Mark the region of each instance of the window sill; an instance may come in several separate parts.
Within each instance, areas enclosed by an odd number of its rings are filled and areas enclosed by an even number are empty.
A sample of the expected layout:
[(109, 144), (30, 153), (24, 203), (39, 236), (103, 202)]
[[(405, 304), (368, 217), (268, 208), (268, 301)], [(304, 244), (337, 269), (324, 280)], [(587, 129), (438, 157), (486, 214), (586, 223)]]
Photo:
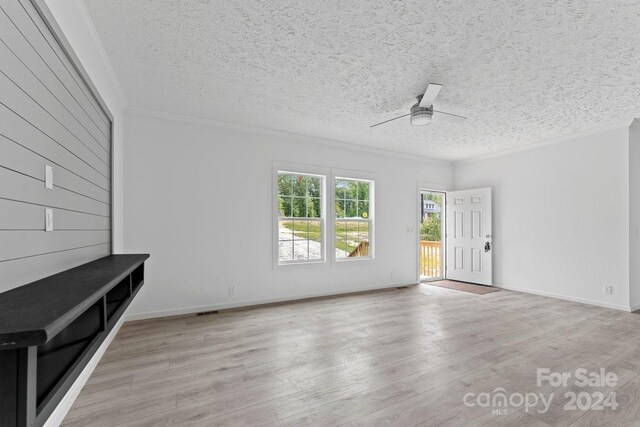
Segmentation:
[(326, 260), (319, 260), (315, 261), (298, 261), (282, 263), (277, 263), (273, 266), (276, 268), (286, 268), (292, 266), (317, 266), (326, 265), (328, 264)]
[(350, 258), (336, 259), (335, 258), (335, 263), (338, 264), (347, 264), (363, 262), (371, 262), (375, 261), (375, 257), (348, 257)]

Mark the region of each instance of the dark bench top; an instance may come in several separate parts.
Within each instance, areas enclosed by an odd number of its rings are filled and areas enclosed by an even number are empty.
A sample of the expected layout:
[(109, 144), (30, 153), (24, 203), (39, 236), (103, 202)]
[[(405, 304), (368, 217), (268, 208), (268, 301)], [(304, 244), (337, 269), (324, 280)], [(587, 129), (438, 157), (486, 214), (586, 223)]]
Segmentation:
[(149, 254), (128, 254), (126, 255), (111, 255), (76, 267), (0, 294), (0, 350), (5, 346), (18, 347), (44, 344), (90, 307), (149, 257)]

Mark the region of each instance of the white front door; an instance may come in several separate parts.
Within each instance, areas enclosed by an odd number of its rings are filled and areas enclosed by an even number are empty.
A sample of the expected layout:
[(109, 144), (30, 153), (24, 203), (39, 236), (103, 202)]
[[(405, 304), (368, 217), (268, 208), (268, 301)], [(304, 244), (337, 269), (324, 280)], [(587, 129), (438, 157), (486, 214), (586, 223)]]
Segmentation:
[(492, 196), (491, 188), (482, 188), (480, 189), (457, 191), (447, 193), (446, 224), (447, 267), (446, 271), (448, 279), (487, 285), (492, 285)]

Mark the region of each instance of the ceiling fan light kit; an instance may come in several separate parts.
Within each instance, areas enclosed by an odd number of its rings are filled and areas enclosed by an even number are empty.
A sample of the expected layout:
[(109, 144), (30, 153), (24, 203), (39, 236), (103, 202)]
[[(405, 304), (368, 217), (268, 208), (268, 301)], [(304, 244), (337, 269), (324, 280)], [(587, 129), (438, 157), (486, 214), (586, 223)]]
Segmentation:
[(420, 103), (422, 96), (419, 95), (417, 103), (413, 105), (410, 111), (410, 124), (416, 126), (422, 126), (428, 124), (432, 120), (433, 110), (430, 108), (421, 107)]

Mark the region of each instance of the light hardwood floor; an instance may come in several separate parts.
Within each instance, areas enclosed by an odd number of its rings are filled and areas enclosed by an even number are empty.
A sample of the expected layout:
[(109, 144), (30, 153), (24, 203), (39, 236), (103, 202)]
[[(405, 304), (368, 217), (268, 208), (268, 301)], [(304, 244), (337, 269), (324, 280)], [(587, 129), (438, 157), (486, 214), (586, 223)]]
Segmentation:
[[(425, 285), (200, 316), (177, 317), (124, 324), (64, 421), (63, 426), (118, 426), (319, 425), (460, 425), (640, 425), (640, 315), (508, 291), (479, 295)], [(462, 401), (466, 393), (490, 392), (501, 386), (508, 394), (533, 392), (555, 397), (546, 414), (509, 407), (507, 415), (493, 415), (490, 407), (467, 407)], [(536, 386), (536, 368), (546, 368), (560, 372), (572, 372), (581, 367), (591, 370), (603, 368), (619, 376), (616, 386), (604, 388), (579, 388), (571, 379), (566, 387)], [(566, 411), (564, 392), (616, 391), (618, 410)]]

